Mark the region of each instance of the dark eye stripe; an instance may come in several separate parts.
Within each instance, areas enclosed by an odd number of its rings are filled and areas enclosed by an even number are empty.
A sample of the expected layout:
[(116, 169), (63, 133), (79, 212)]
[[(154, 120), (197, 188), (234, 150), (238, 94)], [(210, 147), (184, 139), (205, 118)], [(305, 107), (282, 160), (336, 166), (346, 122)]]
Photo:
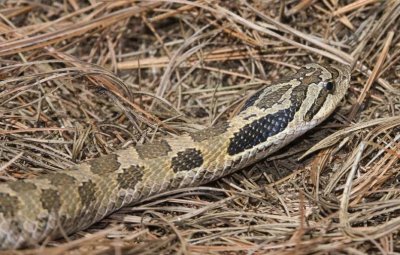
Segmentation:
[(319, 93), (317, 98), (310, 108), (307, 112), (304, 118), (305, 121), (311, 121), (313, 117), (317, 114), (324, 104), (326, 100), (329, 93), (331, 93), (331, 91), (328, 91), (324, 89), (322, 89)]

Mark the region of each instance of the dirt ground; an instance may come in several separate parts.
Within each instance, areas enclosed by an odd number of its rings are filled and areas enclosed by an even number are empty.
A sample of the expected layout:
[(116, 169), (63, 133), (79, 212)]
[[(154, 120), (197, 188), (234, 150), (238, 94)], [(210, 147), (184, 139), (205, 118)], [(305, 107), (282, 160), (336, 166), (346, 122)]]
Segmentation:
[(353, 66), (351, 85), (344, 100), (332, 116), (321, 125), (294, 142), (287, 148), (252, 166), (204, 186), (177, 190), (150, 198), (140, 204), (120, 210), (86, 230), (58, 240), (50, 240), (31, 249), (19, 251), (6, 251), (1, 254), (400, 254), (400, 142), (400, 0), (360, 0), (308, 0), (222, 1), (214, 0), (128, 1), (72, 0), (44, 1), (0, 0), (0, 181), (28, 178), (45, 173), (62, 170), (76, 163), (131, 145), (146, 143), (161, 136), (171, 136), (204, 128), (232, 117), (246, 98), (257, 90), (310, 62), (324, 63), (343, 62)]

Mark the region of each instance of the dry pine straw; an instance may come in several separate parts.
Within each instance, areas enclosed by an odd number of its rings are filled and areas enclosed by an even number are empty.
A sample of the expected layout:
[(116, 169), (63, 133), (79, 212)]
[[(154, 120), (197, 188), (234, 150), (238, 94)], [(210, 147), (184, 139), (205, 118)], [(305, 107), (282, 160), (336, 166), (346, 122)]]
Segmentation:
[[(400, 87), (400, 2), (372, 0), (342, 1), (333, 0), (315, 1), (96, 1), (65, 0), (61, 1), (1, 1), (0, 6), (0, 175), (1, 181), (32, 177), (42, 172), (59, 171), (70, 165), (132, 144), (145, 143), (164, 135), (173, 135), (202, 128), (232, 116), (245, 98), (259, 88), (310, 61), (323, 62), (342, 61), (354, 65), (352, 83), (344, 102), (331, 118), (283, 151), (244, 170), (202, 187), (177, 190), (148, 199), (138, 206), (123, 209), (90, 228), (64, 239), (46, 242), (41, 246), (13, 254), (215, 254), (219, 253), (270, 254), (364, 254), (371, 253), (392, 254), (400, 251), (398, 232), (400, 225), (399, 161)], [(308, 150), (308, 154), (301, 161), (296, 160)]]

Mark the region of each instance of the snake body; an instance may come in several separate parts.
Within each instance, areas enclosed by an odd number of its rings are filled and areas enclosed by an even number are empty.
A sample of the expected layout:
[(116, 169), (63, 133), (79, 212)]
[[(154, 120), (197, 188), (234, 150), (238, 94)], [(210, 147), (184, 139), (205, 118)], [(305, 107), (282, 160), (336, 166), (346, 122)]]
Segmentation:
[(14, 181), (0, 184), (0, 249), (7, 249), (31, 246), (49, 238), (55, 238), (84, 229), (122, 207), (135, 204), (152, 195), (177, 188), (196, 186), (212, 181), (255, 162), (267, 156), (281, 148), (297, 137), (316, 126), (331, 114), (345, 94), (350, 81), (350, 68), (343, 65), (330, 65), (306, 64), (296, 73), (260, 90), (247, 100), (238, 114), (230, 120), (194, 133), (186, 134), (173, 138), (161, 139), (151, 143), (128, 148), (82, 163), (64, 171), (41, 175), (36, 178)]

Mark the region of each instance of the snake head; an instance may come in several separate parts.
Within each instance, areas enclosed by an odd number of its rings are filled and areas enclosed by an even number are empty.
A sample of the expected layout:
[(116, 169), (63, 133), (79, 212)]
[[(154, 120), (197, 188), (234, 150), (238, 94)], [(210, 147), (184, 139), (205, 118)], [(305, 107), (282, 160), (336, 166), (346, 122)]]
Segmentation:
[(343, 65), (323, 65), (312, 63), (304, 66), (298, 70), (295, 74), (287, 76), (282, 79), (267, 86), (256, 93), (245, 102), (239, 114), (231, 120), (232, 126), (231, 131), (233, 134), (228, 150), (228, 155), (235, 155), (241, 153), (245, 153), (255, 148), (258, 150), (264, 150), (264, 154), (260, 154), (260, 158), (272, 153), (319, 124), (331, 114), (344, 96), (349, 85), (350, 75), (350, 67)]
[(306, 93), (305, 97), (301, 104), (298, 114), (306, 122), (312, 122), (318, 124), (328, 117), (333, 112), (346, 93), (349, 86), (351, 70), (349, 66), (341, 64), (332, 64), (322, 65), (312, 63), (314, 64), (308, 64), (298, 71), (302, 75), (298, 75), (300, 83), (305, 85)]
[[(349, 66), (340, 64), (329, 64), (323, 65), (315, 63), (305, 64), (295, 74), (286, 76), (257, 92), (245, 102), (240, 112), (240, 116), (245, 119), (251, 118), (256, 114), (258, 116), (269, 115), (273, 118), (277, 118), (277, 123), (283, 123), (282, 118), (284, 118), (284, 122), (288, 124), (293, 122), (293, 125), (305, 125), (318, 124), (330, 115), (345, 95), (349, 85), (351, 68)], [(284, 111), (284, 116), (277, 113)]]

